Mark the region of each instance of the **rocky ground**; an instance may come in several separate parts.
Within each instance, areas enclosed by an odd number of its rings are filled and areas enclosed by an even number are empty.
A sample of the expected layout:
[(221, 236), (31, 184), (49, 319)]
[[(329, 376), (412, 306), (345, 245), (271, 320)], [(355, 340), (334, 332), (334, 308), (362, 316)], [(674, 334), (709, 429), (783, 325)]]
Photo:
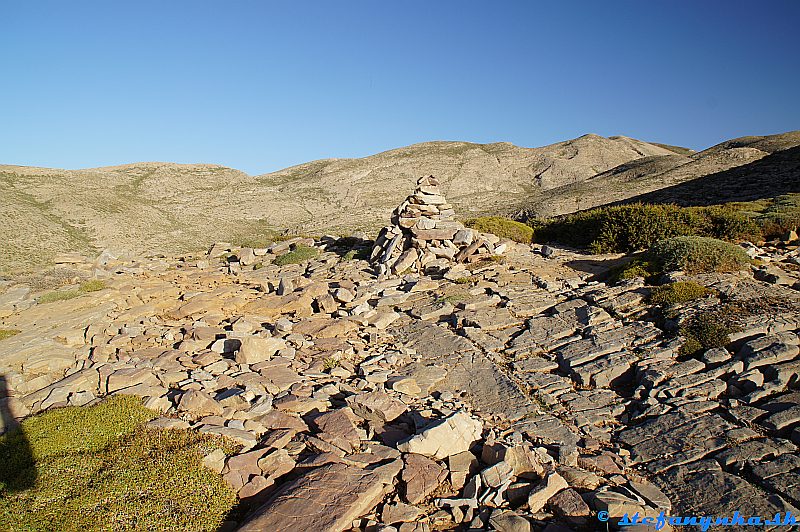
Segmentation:
[[(505, 261), (459, 265), (437, 275), (378, 279), (367, 262), (346, 253), (357, 242), (327, 239), (282, 242), (265, 249), (234, 249), (218, 243), (207, 256), (119, 261), (105, 253), (95, 262), (74, 262), (68, 271), (105, 280), (107, 288), (64, 301), (39, 304), (29, 286), (8, 282), (0, 291), (0, 328), (22, 331), (0, 342), (0, 370), (8, 389), (5, 407), (18, 417), (65, 405), (85, 405), (110, 394), (135, 394), (163, 413), (152, 425), (189, 428), (233, 438), (244, 446), (240, 454), (227, 458), (220, 452), (208, 455), (204, 463), (220, 473), (245, 502), (227, 525), (244, 530), (495, 530), (506, 531), (598, 529), (597, 512), (731, 515), (732, 511), (769, 517), (786, 509), (800, 515), (800, 390), (800, 293), (796, 289), (798, 262), (791, 247), (750, 249), (764, 263), (758, 271), (693, 277), (715, 291), (715, 295), (664, 311), (647, 304), (649, 288), (639, 279), (615, 287), (589, 280), (605, 258), (509, 243)], [(679, 355), (678, 323), (723, 303), (736, 310), (739, 329), (729, 345), (694, 356)], [(311, 261), (279, 267), (270, 262), (292, 245), (306, 243), (323, 250)]]

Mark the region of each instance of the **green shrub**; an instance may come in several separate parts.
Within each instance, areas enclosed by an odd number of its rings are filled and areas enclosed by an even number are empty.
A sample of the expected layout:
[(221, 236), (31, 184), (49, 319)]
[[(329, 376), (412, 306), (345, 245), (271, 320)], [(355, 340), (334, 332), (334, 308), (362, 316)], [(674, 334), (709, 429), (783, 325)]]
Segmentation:
[[(683, 208), (673, 205), (634, 204), (598, 208), (567, 215), (546, 221), (528, 221), (534, 228), (534, 239), (538, 242), (556, 241), (577, 247), (587, 248), (596, 253), (629, 252), (647, 248), (659, 240), (679, 236), (706, 236), (735, 242), (745, 239), (760, 239), (764, 222), (758, 222), (756, 214), (745, 210), (746, 204), (738, 204)], [(800, 207), (779, 222), (775, 222), (773, 232), (791, 226), (792, 221), (800, 221)], [(780, 219), (779, 213), (773, 216)]]
[(575, 247), (587, 247), (594, 253), (630, 252), (645, 249), (659, 240), (674, 236), (692, 234), (696, 216), (690, 211), (673, 205), (650, 205), (634, 204), (599, 208), (569, 215), (546, 222), (534, 222), (535, 239), (540, 242), (549, 241), (559, 241)]
[(95, 406), (56, 409), (24, 420), (19, 430), (0, 437), (0, 529), (41, 531), (50, 530), (78, 531), (99, 530), (216, 530), (236, 501), (236, 495), (218, 475), (201, 464), (205, 453), (218, 448), (229, 454), (237, 448), (226, 440), (192, 431), (148, 429), (143, 424), (159, 414), (143, 407), (139, 399), (131, 396), (117, 396)]
[(684, 303), (706, 296), (711, 292), (708, 288), (698, 283), (690, 281), (679, 281), (657, 287), (652, 290), (650, 297), (650, 303), (659, 305), (664, 304), (664, 305)]
[(664, 271), (682, 270), (691, 273), (718, 272), (726, 272), (739, 270), (750, 264), (750, 259), (744, 250), (738, 246), (712, 238), (691, 236), (685, 236), (666, 239), (658, 242), (652, 246), (648, 253), (649, 257), (657, 264), (659, 270)]
[(480, 217), (468, 220), (465, 225), (480, 232), (491, 233), (501, 238), (506, 238), (518, 242), (527, 244), (531, 243), (534, 235), (534, 231), (530, 226), (523, 223), (496, 216), (491, 216), (487, 217)]
[(725, 346), (730, 343), (729, 335), (740, 330), (733, 322), (733, 313), (727, 306), (718, 310), (699, 313), (691, 318), (688, 322), (681, 327), (680, 333), (686, 339), (679, 352), (683, 355), (692, 355), (705, 350)]
[(615, 282), (632, 279), (639, 277), (643, 277), (647, 282), (659, 273), (654, 264), (640, 257), (636, 257), (628, 262), (612, 269), (609, 273), (609, 281)]
[(0, 329), (0, 340), (3, 340), (14, 336), (20, 333), (21, 331), (14, 329)]
[(712, 237), (733, 242), (760, 238), (760, 228), (752, 216), (748, 215), (732, 206), (726, 205), (715, 206), (686, 209), (693, 214), (694, 219), (693, 226), (695, 235)]
[(672, 205), (652, 205), (635, 204), (608, 208), (602, 219), (598, 236), (588, 247), (594, 253), (632, 252), (645, 249), (660, 240), (674, 236), (691, 234), (692, 218), (689, 212)]
[(540, 243), (553, 242), (559, 242), (574, 247), (582, 248), (587, 247), (599, 236), (599, 227), (602, 216), (602, 209), (593, 209), (593, 210), (574, 213), (548, 220), (531, 220), (527, 222), (532, 228), (534, 232), (533, 240)]
[(290, 264), (298, 264), (309, 260), (319, 255), (319, 250), (315, 247), (303, 245), (299, 245), (292, 250), (276, 258), (273, 262), (275, 265), (282, 266)]
[(743, 204), (741, 208), (748, 208), (757, 211), (756, 219), (760, 227), (762, 237), (766, 240), (780, 238), (786, 233), (791, 230), (796, 230), (800, 225), (800, 194), (788, 194), (772, 198), (763, 204), (754, 202), (747, 204)]

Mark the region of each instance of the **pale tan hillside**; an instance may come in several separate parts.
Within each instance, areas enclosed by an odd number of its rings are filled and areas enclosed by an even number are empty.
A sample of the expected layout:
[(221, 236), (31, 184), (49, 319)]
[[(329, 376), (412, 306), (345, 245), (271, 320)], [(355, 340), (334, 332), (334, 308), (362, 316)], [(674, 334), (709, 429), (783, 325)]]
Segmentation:
[(800, 145), (800, 131), (780, 135), (734, 139), (698, 153), (679, 147), (653, 144), (622, 136), (607, 138), (592, 134), (539, 148), (524, 148), (508, 143), (426, 142), (358, 159), (331, 159), (315, 161), (255, 177), (230, 168), (206, 164), (141, 163), (83, 170), (66, 170), (0, 165), (0, 272), (23, 271), (47, 264), (59, 253), (71, 251), (92, 254), (106, 248), (118, 254), (157, 254), (198, 250), (219, 239), (252, 246), (268, 241), (276, 232), (315, 233), (348, 233), (358, 229), (374, 231), (388, 221), (391, 210), (411, 192), (418, 176), (433, 174), (439, 178), (444, 192), (461, 219), (480, 214), (513, 214), (523, 212), (552, 216), (635, 197), (740, 167), (736, 180), (749, 180), (748, 167), (770, 154)]
[(447, 197), (462, 217), (480, 213), (511, 213), (542, 191), (581, 181), (623, 163), (647, 156), (671, 154), (670, 150), (625, 137), (610, 139), (594, 135), (586, 135), (576, 139), (539, 148), (522, 148), (509, 143), (477, 144), (462, 142), (429, 142), (389, 151), (366, 158), (318, 161), (259, 176), (260, 183), (276, 187), (293, 203), (293, 207), (284, 203), (286, 216), (278, 222), (284, 226), (299, 224), (303, 229), (332, 228), (348, 228), (356, 226), (376, 227), (387, 220), (389, 212), (413, 189), (416, 178), (427, 173), (437, 176)]
[(248, 221), (240, 221), (238, 214), (229, 201), (250, 177), (239, 171), (212, 165), (179, 165), (167, 163), (141, 163), (132, 165), (82, 170), (64, 170), (11, 166), (0, 166), (2, 224), (0, 246), (1, 266), (8, 270), (22, 270), (46, 263), (59, 253), (68, 251), (91, 252), (105, 247), (119, 253), (141, 253), (185, 250), (203, 246), (211, 239), (227, 235), (229, 231), (241, 228), (249, 231)]
[(3, 225), (0, 229), (0, 269), (16, 271), (45, 264), (59, 253), (69, 251), (92, 252), (106, 248), (118, 253), (152, 254), (193, 250), (219, 239), (258, 241), (277, 231), (318, 232), (376, 228), (387, 221), (391, 210), (413, 189), (414, 180), (425, 173), (438, 175), (459, 214), (512, 211), (541, 191), (582, 180), (635, 158), (671, 153), (663, 148), (627, 138), (606, 139), (594, 134), (540, 148), (521, 148), (508, 143), (483, 145), (460, 142), (433, 142), (414, 145), (360, 159), (320, 160), (257, 177), (216, 165), (181, 165), (169, 163), (142, 163), (82, 170), (66, 170), (0, 165)]

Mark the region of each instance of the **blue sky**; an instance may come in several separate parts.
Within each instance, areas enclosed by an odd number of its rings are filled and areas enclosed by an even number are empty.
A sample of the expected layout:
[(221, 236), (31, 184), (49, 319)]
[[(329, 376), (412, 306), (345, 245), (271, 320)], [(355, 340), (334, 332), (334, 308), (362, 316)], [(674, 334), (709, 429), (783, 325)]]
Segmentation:
[(739, 135), (776, 133), (800, 128), (800, 42), (797, 38), (800, 2), (792, 1), (584, 1), (299, 1), (65, 1), (3, 0), (0, 6), (0, 163), (75, 168), (143, 161), (205, 162), (222, 164), (256, 174), (320, 158), (362, 156), (427, 140), (508, 141), (524, 146), (540, 146), (591, 132), (607, 136), (619, 134), (700, 149)]

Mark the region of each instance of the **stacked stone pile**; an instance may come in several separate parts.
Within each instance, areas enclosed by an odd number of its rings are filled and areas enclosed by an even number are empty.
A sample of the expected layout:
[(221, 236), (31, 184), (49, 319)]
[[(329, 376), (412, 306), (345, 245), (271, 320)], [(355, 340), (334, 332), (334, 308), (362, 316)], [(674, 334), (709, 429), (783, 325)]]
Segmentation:
[(446, 268), (453, 262), (473, 262), (505, 251), (506, 246), (496, 237), (480, 234), (473, 230), (465, 227), (454, 219), (454, 212), (439, 188), (439, 182), (433, 175), (418, 179), (416, 190), (392, 213), (391, 226), (382, 228), (371, 255), (371, 260), (375, 263), (379, 274), (399, 274), (408, 270), (421, 271)]

